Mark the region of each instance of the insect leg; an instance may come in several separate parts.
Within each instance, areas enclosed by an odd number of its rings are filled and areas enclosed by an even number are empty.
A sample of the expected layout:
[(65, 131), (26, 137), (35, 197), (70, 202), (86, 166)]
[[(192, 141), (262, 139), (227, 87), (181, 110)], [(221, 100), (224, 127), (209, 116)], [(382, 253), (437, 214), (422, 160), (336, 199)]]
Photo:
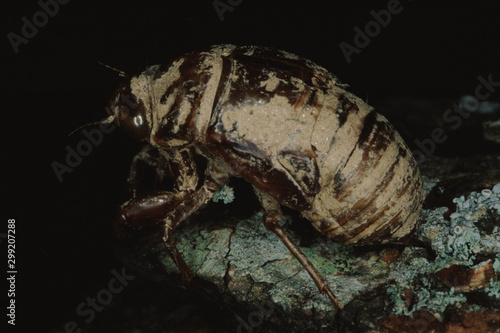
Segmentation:
[(276, 234), (293, 255), (306, 270), (314, 281), (320, 291), (326, 293), (335, 307), (341, 310), (343, 309), (343, 305), (333, 293), (329, 287), (328, 283), (321, 275), (301, 250), (280, 225), (280, 220), (282, 216), (280, 205), (275, 199), (268, 194), (254, 187), (255, 192), (265, 211), (263, 218), (263, 222), (266, 228)]
[[(183, 278), (186, 282), (192, 279), (193, 274), (177, 249), (172, 239), (173, 229), (184, 219), (170, 219), (166, 218), (171, 211), (196, 190), (199, 178), (197, 174), (192, 152), (190, 148), (172, 149), (160, 149), (147, 145), (133, 159), (128, 180), (134, 198), (123, 205), (120, 216), (115, 224), (115, 234), (121, 239), (131, 227), (136, 229), (162, 223), (164, 230), (163, 240), (167, 251), (181, 272)], [(144, 186), (141, 182), (143, 174), (141, 169), (145, 166), (155, 169), (155, 181), (153, 186), (155, 190), (169, 172), (173, 180), (173, 192), (163, 191), (137, 195)]]
[(165, 191), (160, 191), (138, 196), (128, 201), (121, 206), (120, 212), (114, 224), (115, 234), (118, 239), (122, 239), (127, 238), (129, 231), (142, 229), (143, 228), (152, 227), (161, 223), (165, 213), (173, 210), (183, 199), (182, 193), (169, 192)]
[(190, 281), (194, 275), (178, 251), (172, 238), (172, 231), (180, 221), (168, 220), (164, 219), (165, 212), (173, 211), (184, 198), (181, 193), (163, 191), (140, 196), (133, 199), (125, 203), (122, 207), (118, 218), (115, 223), (115, 235), (120, 239), (126, 238), (127, 232), (131, 229), (140, 229), (144, 227), (151, 227), (159, 223), (163, 223), (164, 232), (163, 239), (167, 252), (172, 258), (179, 269), (184, 281)]
[(193, 213), (199, 209), (214, 197), (213, 196), (225, 185), (228, 178), (227, 173), (221, 171), (215, 167), (213, 163), (209, 162), (205, 174), (205, 179), (203, 185), (197, 190), (192, 193), (187, 195), (183, 201), (172, 211), (168, 213), (167, 219), (177, 221), (175, 225), (189, 217)]
[(174, 229), (180, 221), (166, 220), (164, 227), (164, 235), (162, 238), (164, 243), (166, 247), (167, 252), (170, 256), (181, 273), (183, 281), (188, 282), (192, 280), (194, 274), (190, 268), (185, 261), (181, 253), (179, 252), (175, 243), (173, 240), (172, 235)]
[(209, 163), (203, 185), (199, 189), (192, 193), (187, 195), (180, 204), (176, 206), (173, 210), (169, 212), (164, 220), (164, 233), (163, 240), (168, 252), (181, 272), (184, 280), (188, 281), (192, 278), (193, 274), (184, 260), (182, 255), (178, 250), (173, 240), (172, 235), (174, 229), (183, 221), (209, 201), (215, 194), (225, 184), (228, 177), (226, 173), (217, 171), (214, 167), (212, 163)]

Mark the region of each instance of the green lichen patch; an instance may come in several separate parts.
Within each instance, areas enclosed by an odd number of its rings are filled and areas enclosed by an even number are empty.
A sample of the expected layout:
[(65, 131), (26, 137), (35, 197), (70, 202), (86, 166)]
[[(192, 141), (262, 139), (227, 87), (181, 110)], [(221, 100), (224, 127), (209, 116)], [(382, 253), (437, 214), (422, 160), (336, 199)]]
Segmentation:
[(495, 272), (500, 273), (500, 252), (498, 252), (492, 266)]
[(500, 184), (496, 184), (492, 190), (486, 189), (478, 193), (473, 191), (468, 198), (462, 196), (453, 200), (457, 207), (456, 211), (450, 215), (450, 221), (443, 218), (444, 208), (431, 211), (423, 211), (422, 217), (428, 222), (420, 225), (419, 238), (423, 241), (429, 243), (438, 256), (436, 263), (441, 266), (451, 263), (471, 266), (477, 262), (478, 256), (490, 255), (500, 252)]
[(500, 281), (494, 281), (492, 280), (489, 285), (489, 286), (484, 289), (485, 291), (488, 295), (489, 296), (500, 300)]
[(224, 185), (214, 196), (212, 199), (213, 202), (218, 202), (222, 200), (224, 204), (228, 204), (234, 201), (235, 197), (233, 188), (230, 187), (226, 185)]
[[(393, 270), (390, 277), (395, 283), (386, 290), (393, 304), (392, 314), (410, 316), (420, 310), (432, 312), (438, 319), (448, 306), (459, 308), (466, 302), (473, 311), (474, 301), (468, 302), (467, 296), (469, 292), (478, 289), (491, 299), (490, 308), (497, 304), (493, 299), (500, 295), (500, 283), (497, 281), (500, 269), (500, 184), (496, 184), (492, 189), (486, 189), (480, 192), (473, 192), (466, 198), (462, 196), (453, 200), (457, 207), (448, 220), (443, 217), (448, 208), (443, 207), (433, 210), (423, 210), (421, 219), (425, 221), (420, 227), (418, 233), (419, 239), (430, 246), (436, 255), (434, 259), (419, 255), (415, 249), (406, 248), (399, 261), (391, 265)], [(449, 275), (450, 269), (460, 269), (465, 273), (460, 276), (445, 276), (452, 279), (445, 284), (436, 277), (445, 273)], [(456, 280), (470, 274), (474, 274), (474, 279), (464, 280), (471, 286), (462, 286)], [(483, 264), (489, 262), (489, 274), (480, 274), (480, 270)], [(496, 275), (490, 280), (492, 273), (492, 267)], [(483, 307), (477, 304), (477, 311)], [(455, 290), (458, 284), (461, 291)]]
[(393, 313), (397, 315), (402, 315), (411, 316), (416, 311), (424, 309), (431, 312), (443, 313), (449, 305), (456, 306), (467, 301), (467, 299), (462, 293), (455, 293), (454, 287), (447, 291), (436, 291), (427, 278), (420, 279), (421, 285), (411, 291), (416, 301), (409, 308), (404, 290), (396, 286), (392, 286), (387, 289), (387, 292), (393, 302), (394, 302)]
[(310, 248), (300, 248), (320, 273), (326, 276), (333, 275), (340, 273), (344, 274), (352, 272), (353, 268), (351, 262), (357, 258), (352, 254), (352, 249), (339, 243), (333, 243), (331, 247), (328, 249), (328, 253), (324, 253), (324, 251), (320, 251), (314, 246)]

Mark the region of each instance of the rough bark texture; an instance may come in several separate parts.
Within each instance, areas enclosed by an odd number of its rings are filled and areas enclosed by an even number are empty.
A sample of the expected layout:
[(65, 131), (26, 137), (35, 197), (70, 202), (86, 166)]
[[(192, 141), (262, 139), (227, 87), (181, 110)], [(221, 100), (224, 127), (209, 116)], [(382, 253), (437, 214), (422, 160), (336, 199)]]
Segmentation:
[[(199, 214), (176, 230), (175, 237), (178, 247), (197, 276), (187, 286), (188, 293), (210, 298), (226, 315), (227, 326), (239, 332), (422, 332), (426, 331), (447, 332), (494, 332), (500, 326), (500, 287), (497, 281), (500, 269), (500, 218), (494, 201), (477, 202), (481, 192), (460, 203), (452, 198), (469, 195), (471, 191), (479, 191), (500, 182), (497, 155), (472, 162), (462, 159), (428, 158), (422, 167), (427, 197), (418, 234), (420, 243), (413, 247), (384, 246), (368, 248), (356, 248), (339, 244), (311, 230), (307, 220), (290, 218), (282, 223), (315, 266), (327, 279), (334, 293), (347, 306), (343, 312), (336, 311), (326, 295), (320, 294), (309, 276), (276, 236), (266, 230), (261, 222), (261, 212), (240, 221), (232, 221), (230, 216)], [(127, 267), (144, 276), (171, 287), (184, 288), (178, 270), (163, 250), (158, 233), (142, 232), (118, 246), (118, 254)], [(459, 167), (468, 171), (457, 174), (451, 170)]]

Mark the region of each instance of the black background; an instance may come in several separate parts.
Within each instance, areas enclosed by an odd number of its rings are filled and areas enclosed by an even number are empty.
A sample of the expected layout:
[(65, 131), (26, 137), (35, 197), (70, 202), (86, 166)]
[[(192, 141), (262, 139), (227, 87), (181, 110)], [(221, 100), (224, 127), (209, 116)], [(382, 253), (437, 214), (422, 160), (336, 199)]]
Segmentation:
[[(327, 68), (351, 86), (350, 90), (364, 99), (396, 95), (415, 97), (442, 97), (457, 98), (463, 94), (474, 94), (478, 75), (486, 76), (492, 72), (494, 81), (500, 82), (500, 1), (401, 1), (402, 11), (358, 54), (352, 54), (352, 62), (348, 64), (339, 46), (342, 41), (353, 45), (356, 25), (362, 29), (373, 18), (369, 11), (386, 9), (388, 1), (351, 2), (287, 1), (242, 1), (224, 14), (221, 21), (211, 1), (91, 1), (73, 0), (59, 7), (59, 11), (15, 54), (6, 34), (12, 32), (21, 35), (22, 17), (32, 18), (42, 8), (34, 1), (7, 0), (1, 2), (2, 42), (1, 80), (2, 144), (2, 234), (8, 218), (16, 218), (17, 311), (15, 331), (22, 332), (21, 327), (33, 327), (45, 332), (69, 320), (83, 321), (74, 314), (77, 305), (107, 285), (113, 268), (120, 270), (122, 266), (114, 257), (111, 222), (120, 204), (128, 199), (126, 179), (131, 158), (141, 145), (128, 139), (118, 130), (105, 135), (103, 142), (70, 173), (65, 173), (60, 183), (50, 165), (55, 161), (64, 162), (67, 145), (74, 148), (84, 138), (80, 131), (68, 138), (69, 133), (80, 125), (105, 118), (104, 106), (120, 80), (115, 72), (98, 65), (100, 61), (130, 73), (139, 71), (148, 65), (167, 62), (183, 53), (221, 43), (273, 46), (304, 56)], [(1, 263), (6, 261), (6, 240), (2, 239)], [(498, 89), (492, 98), (498, 100)], [(2, 327), (7, 318), (2, 314)]]

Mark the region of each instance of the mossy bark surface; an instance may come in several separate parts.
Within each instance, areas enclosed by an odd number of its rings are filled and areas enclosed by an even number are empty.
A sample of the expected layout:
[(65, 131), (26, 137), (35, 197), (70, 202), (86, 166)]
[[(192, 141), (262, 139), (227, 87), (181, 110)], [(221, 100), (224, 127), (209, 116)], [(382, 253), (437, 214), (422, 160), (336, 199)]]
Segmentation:
[[(339, 244), (310, 229), (308, 221), (295, 216), (284, 218), (282, 224), (315, 266), (326, 278), (335, 294), (347, 306), (343, 312), (336, 311), (326, 295), (321, 295), (310, 277), (276, 236), (264, 228), (261, 221), (263, 213), (258, 212), (248, 218), (236, 220), (225, 214), (210, 214), (211, 207), (188, 221), (176, 230), (175, 237), (178, 247), (195, 273), (195, 278), (187, 285), (182, 281), (178, 270), (169, 256), (165, 254), (159, 233), (153, 230), (140, 232), (117, 248), (118, 255), (128, 267), (138, 274), (193, 295), (199, 294), (209, 298), (225, 312), (230, 326), (243, 332), (317, 331), (330, 332), (356, 332), (360, 331), (389, 332), (404, 331), (416, 333), (431, 327), (437, 331), (451, 332), (459, 325), (476, 325), (477, 329), (471, 328), (467, 332), (494, 332), (500, 307), (498, 278), (500, 269), (500, 218), (493, 199), (477, 202), (479, 197), (484, 198), (475, 186), (464, 186), (462, 181), (452, 182), (454, 175), (433, 174), (432, 169), (439, 170), (438, 165), (450, 165), (458, 161), (430, 157), (423, 167), (427, 198), (417, 234), (418, 242), (413, 246), (352, 247)], [(500, 176), (490, 173), (488, 178), (477, 179), (482, 188), (500, 182)], [(481, 165), (496, 163), (496, 156), (481, 160)], [(500, 197), (500, 193), (484, 191), (492, 199)], [(469, 197), (468, 212), (463, 206)], [(453, 197), (465, 196), (452, 202)]]

